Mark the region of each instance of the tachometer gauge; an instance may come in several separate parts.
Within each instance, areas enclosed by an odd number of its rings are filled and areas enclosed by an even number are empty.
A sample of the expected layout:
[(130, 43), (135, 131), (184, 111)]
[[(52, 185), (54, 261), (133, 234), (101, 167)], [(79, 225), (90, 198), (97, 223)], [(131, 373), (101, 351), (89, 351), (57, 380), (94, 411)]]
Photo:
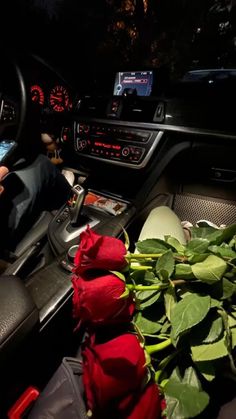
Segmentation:
[(41, 105), (43, 105), (45, 100), (43, 89), (38, 85), (34, 85), (30, 87), (31, 94), (31, 98), (32, 102), (37, 103)]
[(57, 112), (62, 112), (69, 109), (70, 105), (70, 100), (69, 93), (65, 87), (60, 85), (56, 85), (51, 91), (49, 97), (49, 102), (52, 109)]

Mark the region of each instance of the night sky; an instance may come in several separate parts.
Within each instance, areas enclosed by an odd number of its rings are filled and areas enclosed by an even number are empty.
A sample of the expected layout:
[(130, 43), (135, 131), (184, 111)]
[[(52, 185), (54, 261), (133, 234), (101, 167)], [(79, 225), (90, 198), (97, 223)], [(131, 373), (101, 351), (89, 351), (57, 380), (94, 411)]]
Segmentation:
[(5, 36), (11, 28), (15, 32), (14, 44), (18, 47), (25, 47), (70, 67), (71, 71), (105, 70), (109, 68), (113, 71), (118, 68), (166, 68), (173, 76), (177, 77), (189, 69), (212, 67), (236, 67), (236, 0), (145, 0), (83, 0), (18, 0), (14, 1), (2, 2), (0, 18), (2, 18), (0, 28), (7, 43), (10, 38)]
[(57, 16), (58, 7), (58, 3), (62, 3), (64, 1), (62, 0), (33, 0), (34, 5), (37, 7), (42, 9), (46, 11), (50, 18), (56, 16)]

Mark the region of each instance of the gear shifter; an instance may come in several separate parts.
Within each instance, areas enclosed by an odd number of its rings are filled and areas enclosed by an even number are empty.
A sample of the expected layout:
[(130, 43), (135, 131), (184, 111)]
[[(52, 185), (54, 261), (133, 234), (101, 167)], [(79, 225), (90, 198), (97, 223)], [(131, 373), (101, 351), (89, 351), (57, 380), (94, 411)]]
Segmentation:
[(69, 207), (70, 219), (70, 224), (75, 227), (78, 226), (79, 218), (80, 213), (83, 206), (84, 199), (86, 194), (84, 189), (81, 185), (77, 184), (72, 187), (72, 195), (68, 202)]

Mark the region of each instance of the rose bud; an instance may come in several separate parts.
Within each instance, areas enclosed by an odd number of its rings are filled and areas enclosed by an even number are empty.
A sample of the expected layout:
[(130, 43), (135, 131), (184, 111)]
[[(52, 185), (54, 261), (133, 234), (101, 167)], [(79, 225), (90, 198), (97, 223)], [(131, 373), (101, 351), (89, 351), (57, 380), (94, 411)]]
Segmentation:
[(83, 380), (87, 406), (95, 415), (100, 414), (110, 405), (114, 406), (114, 402), (124, 397), (129, 396), (130, 392), (134, 392), (142, 386), (147, 374), (147, 370), (144, 350), (141, 346), (137, 336), (130, 333), (126, 333), (108, 341), (106, 343), (98, 344), (90, 342), (82, 347), (82, 354), (84, 370), (83, 371)]
[(80, 242), (79, 247), (74, 259), (75, 269), (75, 274), (81, 274), (89, 269), (115, 270), (120, 271), (127, 265), (127, 261), (125, 260), (125, 256), (127, 252), (124, 243), (120, 240), (116, 238), (108, 236), (103, 236), (96, 233), (87, 225), (87, 229), (80, 234)]
[(113, 274), (108, 274), (90, 280), (75, 276), (72, 279), (74, 291), (73, 298), (73, 316), (81, 321), (80, 322), (95, 326), (105, 325), (119, 323), (129, 322), (132, 318), (135, 308), (135, 303), (131, 294), (125, 297), (120, 297), (126, 290), (125, 282), (123, 281)]

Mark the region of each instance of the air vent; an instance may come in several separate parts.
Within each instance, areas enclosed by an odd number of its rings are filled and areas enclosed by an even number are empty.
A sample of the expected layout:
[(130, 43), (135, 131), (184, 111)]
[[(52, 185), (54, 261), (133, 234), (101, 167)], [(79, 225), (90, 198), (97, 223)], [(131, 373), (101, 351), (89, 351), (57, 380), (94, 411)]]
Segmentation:
[(128, 121), (147, 122), (164, 122), (165, 112), (164, 102), (160, 101), (156, 98), (133, 97), (118, 97), (114, 96), (110, 98), (100, 96), (96, 97), (90, 96), (86, 96), (78, 102), (77, 109), (78, 116), (95, 118), (112, 119)]
[(133, 97), (128, 100), (126, 100), (125, 99), (121, 117), (125, 120), (144, 122), (152, 122), (153, 120), (154, 114), (156, 110), (157, 104), (158, 103), (154, 100), (149, 98), (133, 98)]
[(106, 113), (107, 99), (103, 97), (97, 97), (85, 96), (84, 98), (80, 99), (77, 106), (77, 110), (79, 114), (79, 115), (87, 117), (103, 118), (106, 117)]

